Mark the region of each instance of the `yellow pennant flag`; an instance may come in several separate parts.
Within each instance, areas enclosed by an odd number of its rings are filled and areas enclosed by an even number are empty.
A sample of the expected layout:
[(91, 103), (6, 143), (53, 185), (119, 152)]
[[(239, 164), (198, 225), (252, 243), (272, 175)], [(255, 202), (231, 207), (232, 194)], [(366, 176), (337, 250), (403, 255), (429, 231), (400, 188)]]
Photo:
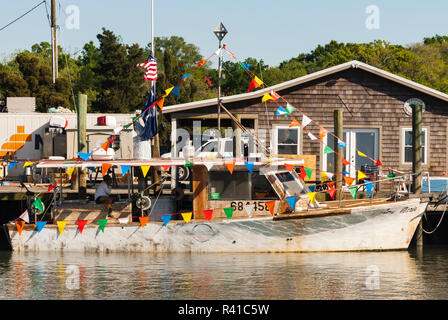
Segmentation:
[(321, 182), (323, 182), (327, 180), (328, 178), (327, 174), (325, 172), (321, 171)]
[(147, 174), (151, 166), (149, 165), (142, 165), (141, 168), (142, 172), (144, 177), (146, 177)]
[(266, 93), (262, 98), (262, 102), (268, 101), (269, 100), (273, 100), (272, 96), (268, 93)]
[(312, 203), (314, 204), (315, 202), (316, 192), (309, 192), (311, 193), (307, 193), (307, 195), (309, 198), (311, 202)]
[(185, 222), (187, 223), (191, 220), (192, 216), (192, 212), (186, 212), (188, 213), (183, 213), (181, 214)]
[(367, 177), (367, 175), (362, 172), (363, 171), (358, 170), (358, 179), (362, 179)]
[(35, 163), (36, 162), (28, 162), (28, 161), (24, 163), (23, 168), (27, 167)]
[(170, 93), (174, 88), (174, 86), (170, 88), (165, 90), (165, 94), (164, 97), (168, 96)]
[(62, 235), (63, 232), (66, 224), (68, 222), (66, 221), (57, 221), (57, 224), (60, 235)]
[(258, 85), (262, 85), (263, 83), (262, 79), (261, 81), (256, 75), (254, 78), (254, 80)]
[(357, 152), (359, 156), (363, 157), (367, 157), (368, 156), (358, 150)]
[(72, 175), (75, 168), (74, 166), (66, 170), (66, 173), (69, 177), (69, 179)]

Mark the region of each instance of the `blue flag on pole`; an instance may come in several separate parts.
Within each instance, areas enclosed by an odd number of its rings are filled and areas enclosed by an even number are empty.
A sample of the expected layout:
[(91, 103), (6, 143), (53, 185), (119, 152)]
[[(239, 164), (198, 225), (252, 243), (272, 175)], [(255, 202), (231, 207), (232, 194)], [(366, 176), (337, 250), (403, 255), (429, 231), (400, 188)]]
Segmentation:
[(153, 84), (144, 107), (144, 111), (142, 115), (142, 119), (146, 125), (140, 135), (142, 141), (148, 140), (158, 133), (157, 116), (156, 107), (149, 107), (155, 102), (154, 85)]

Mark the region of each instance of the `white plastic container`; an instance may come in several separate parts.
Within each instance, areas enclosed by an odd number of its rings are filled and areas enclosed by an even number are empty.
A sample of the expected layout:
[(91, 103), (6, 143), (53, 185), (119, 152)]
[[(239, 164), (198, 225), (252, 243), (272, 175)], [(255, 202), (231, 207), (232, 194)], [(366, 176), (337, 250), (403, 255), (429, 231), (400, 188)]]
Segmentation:
[(68, 124), (68, 120), (61, 116), (53, 116), (50, 118), (49, 125), (53, 127), (66, 128)]
[(115, 152), (113, 148), (108, 148), (107, 153), (103, 148), (99, 148), (93, 152), (91, 157), (92, 157), (93, 160), (110, 160), (114, 159), (115, 155)]

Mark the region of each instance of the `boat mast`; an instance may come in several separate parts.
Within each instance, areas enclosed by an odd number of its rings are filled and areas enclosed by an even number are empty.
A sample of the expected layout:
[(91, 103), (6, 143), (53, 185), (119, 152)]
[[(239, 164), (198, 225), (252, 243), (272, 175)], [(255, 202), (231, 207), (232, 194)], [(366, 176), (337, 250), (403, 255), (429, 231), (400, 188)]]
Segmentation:
[(52, 60), (53, 81), (53, 85), (55, 83), (57, 78), (58, 78), (58, 56), (57, 39), (57, 35), (56, 14), (56, 7), (55, 0), (51, 0), (51, 32)]

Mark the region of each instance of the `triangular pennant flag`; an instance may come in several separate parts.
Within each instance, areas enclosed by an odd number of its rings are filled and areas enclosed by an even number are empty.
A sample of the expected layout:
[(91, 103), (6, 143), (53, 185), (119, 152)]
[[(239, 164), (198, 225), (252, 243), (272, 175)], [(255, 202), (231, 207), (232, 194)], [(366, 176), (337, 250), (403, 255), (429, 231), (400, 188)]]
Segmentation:
[(235, 168), (235, 162), (236, 164), (235, 159), (233, 162), (225, 161), (225, 164), (231, 174), (233, 174), (234, 166)]
[(57, 185), (57, 182), (52, 185), (48, 187), (47, 192), (47, 193), (54, 189)]
[(305, 115), (303, 115), (302, 120), (302, 126), (304, 127), (310, 123), (311, 121), (311, 119)]
[(374, 184), (372, 181), (364, 180), (365, 184), (366, 192), (367, 192), (367, 196), (370, 196), (371, 192), (373, 188)]
[(234, 209), (233, 207), (228, 207), (230, 208), (225, 208), (223, 209), (225, 214), (228, 219), (231, 219), (233, 215)]
[(147, 174), (150, 168), (150, 165), (143, 165), (141, 166), (140, 166), (144, 177), (146, 177)]
[(253, 172), (254, 164), (253, 162), (244, 162), (249, 172), (251, 173)]
[(317, 136), (316, 138), (311, 132), (308, 132), (308, 135), (311, 140), (317, 140)]
[(327, 172), (326, 171), (326, 175), (330, 181), (331, 179), (332, 181), (332, 179), (334, 175), (333, 173)]
[(107, 141), (103, 143), (100, 147), (107, 152), (108, 150), (109, 144), (109, 140), (107, 140)]
[(325, 146), (324, 150), (324, 154), (330, 154), (334, 152), (330, 147), (326, 146)]
[(303, 181), (306, 175), (306, 172), (304, 167), (302, 165), (300, 168), (300, 177)]
[(111, 169), (112, 165), (112, 164), (107, 163), (103, 163), (102, 166), (102, 176), (104, 177), (107, 173), (110, 167)]
[(366, 177), (368, 176), (362, 172), (363, 171), (358, 170), (358, 180), (362, 179)]
[(57, 221), (57, 225), (59, 232), (59, 233), (61, 236), (67, 223), (67, 221)]
[(186, 73), (188, 74), (183, 75), (181, 79), (184, 79), (189, 78), (190, 74), (191, 73)]
[(186, 159), (184, 167), (191, 167), (195, 165), (187, 159)]
[(301, 126), (300, 122), (295, 119), (294, 117), (289, 126), (290, 127)]
[(345, 165), (350, 165), (350, 162), (345, 159), (346, 158), (342, 158), (342, 163)]
[(305, 171), (309, 179), (311, 179), (312, 173), (313, 173), (313, 169), (305, 168)]
[(28, 161), (24, 163), (23, 168), (27, 167), (35, 163), (36, 162), (28, 162)]
[(253, 90), (254, 88), (258, 87), (262, 84), (264, 83), (259, 79), (259, 78), (255, 76), (252, 81), (251, 81), (247, 92), (249, 92)]
[(99, 227), (103, 233), (104, 233), (105, 224), (106, 225), (108, 220), (106, 219), (101, 219), (97, 221), (97, 222), (99, 226)]
[(204, 217), (208, 220), (211, 220), (212, 219), (213, 209), (208, 209), (210, 210), (203, 210)]
[(271, 90), (270, 94), (272, 98), (273, 102), (274, 101), (280, 98), (280, 95), (275, 92), (276, 91)]
[(274, 215), (275, 203), (277, 202), (274, 200), (266, 202), (265, 203), (269, 210), (272, 216)]
[(275, 115), (282, 115), (287, 114), (286, 110), (281, 107), (278, 107), (277, 112), (276, 110)]
[(174, 88), (174, 87), (175, 86), (171, 87), (165, 90), (165, 94), (164, 97), (168, 96)]
[(309, 186), (308, 187), (308, 188), (310, 192), (314, 192), (316, 188), (316, 185), (311, 185)]
[(297, 196), (289, 196), (291, 197), (287, 197), (286, 200), (289, 205), (293, 211), (295, 211), (296, 197)]
[(344, 176), (344, 179), (348, 186), (350, 186), (353, 182), (355, 179), (351, 177)]
[(192, 212), (185, 212), (187, 213), (183, 213), (181, 214), (185, 222), (187, 223), (191, 220), (192, 216)]
[(341, 174), (350, 174), (350, 173), (346, 171), (342, 171)]
[(205, 60), (201, 60), (198, 64), (197, 62), (197, 66), (201, 67), (203, 65), (207, 62), (207, 59), (203, 59)]
[(157, 106), (161, 109), (159, 110), (163, 110), (164, 102), (165, 97), (162, 97), (159, 101), (158, 99)]
[(336, 190), (333, 186), (331, 189), (330, 187), (327, 191), (333, 200), (334, 200), (335, 192), (336, 194)]
[(272, 96), (268, 93), (265, 93), (263, 97), (262, 98), (262, 103), (266, 101), (273, 100)]
[(179, 87), (177, 86), (171, 91), (174, 95), (178, 96), (179, 94)]
[(320, 126), (320, 130), (319, 132), (320, 136), (320, 140), (322, 140), (328, 133), (328, 132), (325, 128), (321, 127)]
[(19, 221), (15, 221), (16, 227), (19, 234), (20, 236), (21, 234), (25, 224), (25, 221), (21, 220)]
[(379, 166), (383, 166), (383, 165), (379, 158), (378, 158), (376, 162), (375, 161), (375, 165)]
[(31, 204), (35, 207), (41, 212), (43, 213), (43, 206), (42, 202), (40, 198), (38, 198)]
[(291, 171), (293, 169), (295, 165), (293, 164), (284, 163), (285, 169), (288, 169), (286, 170)]
[(263, 84), (263, 81), (261, 80), (256, 76), (255, 75), (254, 80), (259, 86)]
[(310, 202), (314, 204), (315, 202), (316, 192), (310, 192), (308, 193), (307, 194), (308, 198), (309, 196)]
[(334, 188), (335, 182), (336, 181), (334, 181), (326, 183), (329, 188)]
[(212, 164), (206, 163), (208, 164), (204, 164), (204, 165), (207, 169), (209, 172), (212, 166), (213, 168), (213, 164)]
[(359, 156), (364, 157), (368, 157), (366, 155), (358, 150), (357, 153)]
[(328, 179), (328, 177), (325, 172), (321, 171), (321, 181), (322, 183)]
[(130, 165), (121, 165), (122, 176), (125, 176), (127, 172), (128, 172), (131, 167)]
[(287, 102), (286, 111), (288, 115), (289, 115), (296, 110), (293, 106), (288, 103)]
[(393, 178), (397, 176), (393, 173), (390, 174), (385, 177), (388, 178)]
[(140, 216), (139, 219), (142, 228), (146, 225), (149, 219), (149, 216)]
[(255, 206), (254, 204), (249, 204), (251, 205), (246, 205), (244, 206), (245, 210), (249, 217), (252, 217), (252, 213)]
[(37, 227), (37, 231), (38, 233), (43, 229), (47, 222), (45, 221), (37, 221), (36, 223)]
[(31, 222), (29, 220), (29, 215), (28, 210), (26, 210), (18, 217), (23, 220), (27, 223)]
[(87, 159), (93, 154), (91, 153), (77, 152), (77, 153), (81, 159), (82, 158), (85, 161), (89, 160)]
[(345, 148), (346, 147), (346, 143), (338, 138), (338, 146), (341, 147)]
[(170, 165), (162, 165), (161, 167), (165, 170), (163, 171), (168, 171), (168, 169), (172, 166)]
[(357, 192), (358, 188), (356, 186), (352, 186), (348, 188), (350, 192), (354, 199), (356, 199)]
[(10, 162), (7, 169), (8, 169), (8, 171), (14, 167), (17, 166), (18, 162)]
[(87, 223), (87, 220), (77, 220), (77, 222), (78, 228), (80, 233), (82, 234), (84, 227)]

